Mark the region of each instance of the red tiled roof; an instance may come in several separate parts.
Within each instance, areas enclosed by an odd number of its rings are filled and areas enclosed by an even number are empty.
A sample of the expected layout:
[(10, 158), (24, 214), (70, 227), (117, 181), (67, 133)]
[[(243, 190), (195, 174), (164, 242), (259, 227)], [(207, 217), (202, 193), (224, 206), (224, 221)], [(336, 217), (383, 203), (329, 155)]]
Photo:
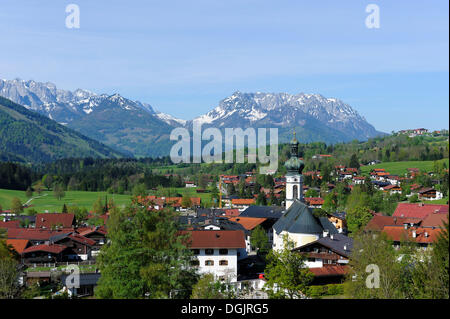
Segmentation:
[(188, 241), (190, 249), (191, 248), (197, 249), (206, 248), (246, 248), (245, 239), (245, 233), (241, 230), (235, 230), (231, 231), (227, 230), (202, 230), (198, 231), (192, 231), (188, 232), (184, 231), (180, 232), (183, 234), (188, 233), (191, 235)]
[(342, 276), (347, 274), (349, 269), (348, 266), (344, 265), (324, 265), (326, 266), (315, 268), (309, 268), (309, 269), (316, 277), (335, 276), (342, 275)]
[(19, 228), (20, 226), (20, 221), (16, 220), (12, 221), (10, 221), (4, 222), (5, 221), (0, 221), (0, 228), (7, 228), (5, 229), (14, 228)]
[(415, 218), (397, 217), (389, 216), (375, 215), (369, 222), (364, 229), (369, 230), (376, 231), (380, 231), (386, 226), (391, 226), (395, 225), (400, 226), (406, 223), (410, 223), (417, 224), (421, 222), (421, 219)]
[(64, 229), (56, 231), (41, 229), (16, 228), (9, 228), (8, 231), (8, 239), (17, 239), (40, 240), (48, 240), (50, 237), (62, 234), (67, 233), (73, 232), (73, 229)]
[(229, 220), (240, 224), (247, 230), (252, 230), (259, 225), (265, 221), (266, 221), (266, 218), (243, 217), (231, 217), (233, 218), (229, 218)]
[(439, 212), (443, 213), (449, 211), (449, 206), (447, 205), (432, 204), (412, 203), (399, 203), (393, 215), (391, 216), (398, 217), (407, 217), (420, 218), (422, 219), (435, 212)]
[(400, 187), (396, 185), (390, 185), (383, 187), (383, 190), (389, 190), (394, 189), (394, 188), (398, 190), (399, 188), (401, 191), (401, 187)]
[(87, 227), (89, 228), (84, 228), (82, 229), (78, 228), (77, 231), (81, 236), (85, 236), (96, 232), (101, 234), (106, 235), (107, 233), (106, 229), (103, 227), (95, 228), (97, 227)]
[(305, 197), (305, 202), (306, 202), (310, 205), (323, 205), (324, 201), (325, 200), (319, 197)]
[(50, 228), (53, 226), (62, 225), (63, 228), (70, 228), (74, 224), (75, 218), (74, 214), (64, 213), (42, 213), (36, 215), (36, 228)]
[(253, 199), (232, 199), (231, 203), (233, 204), (231, 205), (250, 205), (255, 204), (255, 200)]
[[(440, 228), (414, 227), (406, 229), (401, 226), (385, 226), (382, 231), (388, 236), (391, 240), (400, 242), (406, 240), (408, 238), (418, 243), (431, 243), (435, 241), (437, 237), (441, 230)], [(416, 238), (413, 238), (413, 233), (414, 229), (416, 232)], [(425, 235), (428, 234), (428, 236)]]
[(41, 251), (58, 254), (65, 250), (68, 247), (61, 245), (55, 244), (49, 245), (43, 244), (41, 245), (32, 246), (30, 247), (25, 249), (22, 253), (22, 255), (28, 253), (32, 252)]
[(82, 244), (88, 245), (91, 246), (95, 245), (96, 243), (95, 241), (89, 238), (87, 238), (81, 235), (74, 233), (72, 233), (72, 234), (68, 236), (71, 240), (78, 242)]
[(446, 221), (448, 222), (449, 214), (447, 213), (432, 213), (434, 214), (429, 214), (428, 216), (424, 218), (421, 224), (421, 226), (426, 227), (440, 227), (444, 224), (442, 223)]
[(12, 246), (17, 253), (21, 254), (29, 244), (29, 241), (25, 239), (7, 239), (6, 242), (6, 244)]
[(226, 216), (235, 217), (235, 216), (239, 216), (240, 214), (240, 213), (239, 209), (223, 209), (225, 217)]

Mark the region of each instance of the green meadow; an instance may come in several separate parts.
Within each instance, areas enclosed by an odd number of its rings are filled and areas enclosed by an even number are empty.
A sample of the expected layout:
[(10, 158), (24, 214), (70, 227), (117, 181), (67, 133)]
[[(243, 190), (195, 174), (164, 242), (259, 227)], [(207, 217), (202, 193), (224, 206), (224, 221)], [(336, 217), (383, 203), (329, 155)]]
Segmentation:
[[(51, 212), (61, 212), (63, 205), (72, 206), (84, 207), (91, 210), (94, 202), (100, 197), (104, 200), (107, 195), (108, 201), (111, 199), (119, 206), (127, 205), (130, 201), (130, 195), (107, 194), (106, 192), (96, 192), (74, 191), (66, 191), (65, 196), (60, 200), (55, 198), (52, 191), (45, 191), (40, 194), (34, 193), (32, 197), (39, 197), (29, 201), (29, 208), (32, 208), (41, 213), (46, 211)], [(0, 205), (4, 210), (8, 210), (11, 204), (11, 200), (15, 197), (19, 198), (24, 205), (27, 202), (29, 198), (27, 198), (24, 191), (8, 190), (0, 189)]]
[[(434, 161), (406, 161), (402, 162), (387, 162), (374, 165), (366, 166), (361, 167), (362, 174), (369, 174), (372, 169), (379, 168), (383, 168), (388, 172), (394, 175), (404, 176), (408, 168), (417, 168), (424, 172), (429, 172), (433, 170), (433, 165)], [(449, 167), (449, 159), (442, 159), (446, 164), (447, 168)]]

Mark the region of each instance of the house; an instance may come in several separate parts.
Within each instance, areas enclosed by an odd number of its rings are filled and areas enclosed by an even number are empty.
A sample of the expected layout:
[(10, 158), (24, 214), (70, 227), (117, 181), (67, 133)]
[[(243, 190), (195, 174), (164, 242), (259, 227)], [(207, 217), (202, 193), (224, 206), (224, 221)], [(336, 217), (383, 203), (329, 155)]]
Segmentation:
[(388, 185), (382, 188), (385, 193), (394, 194), (401, 194), (402, 192), (402, 188), (396, 185)]
[(29, 240), (32, 245), (36, 245), (47, 244), (49, 243), (50, 238), (57, 235), (66, 234), (73, 232), (73, 229), (52, 230), (40, 229), (15, 228), (14, 228), (9, 228), (7, 234), (7, 239), (24, 239)]
[(23, 263), (27, 264), (34, 263), (53, 263), (58, 262), (67, 261), (67, 254), (71, 254), (69, 252), (70, 248), (63, 245), (53, 244), (55, 245), (44, 244), (33, 246), (27, 248), (23, 251), (21, 255)]
[(345, 233), (347, 232), (346, 213), (344, 212), (336, 212), (332, 213), (327, 213), (328, 220), (334, 225), (338, 232), (339, 233)]
[(50, 229), (69, 228), (74, 228), (75, 224), (75, 215), (67, 213), (42, 213), (36, 215), (36, 228)]
[(187, 242), (195, 257), (192, 261), (191, 265), (198, 268), (198, 273), (211, 273), (220, 280), (234, 282), (237, 280), (238, 265), (238, 259), (246, 258), (246, 251), (245, 236), (243, 231), (213, 230), (201, 230), (197, 231), (181, 232), (183, 234), (188, 233), (190, 236)]
[(324, 199), (319, 197), (305, 197), (305, 203), (311, 208), (321, 208), (324, 202)]
[(196, 225), (194, 224), (191, 230), (196, 230), (199, 228), (203, 230), (232, 230), (237, 231), (235, 230), (243, 231), (245, 236), (246, 252), (249, 253), (253, 250), (250, 243), (251, 231), (247, 229), (241, 224), (224, 217), (214, 217), (208, 220), (202, 225)]
[(62, 274), (60, 279), (63, 286), (63, 291), (67, 291), (70, 296), (85, 297), (94, 295), (94, 290), (97, 285), (99, 278), (100, 280), (101, 273), (80, 273), (79, 276), (79, 287), (67, 287), (67, 281), (69, 274)]
[(345, 277), (349, 272), (349, 265), (333, 264), (326, 264), (322, 267), (318, 268), (309, 268), (310, 272), (314, 274), (314, 278), (310, 285), (316, 285), (337, 284), (344, 282)]
[(401, 243), (407, 241), (411, 241), (417, 243), (422, 249), (426, 249), (436, 240), (438, 236), (441, 231), (441, 228), (429, 227), (425, 227), (389, 226), (385, 226), (382, 231), (382, 232), (386, 234), (388, 238), (392, 240), (393, 244), (396, 248), (400, 247)]
[(91, 250), (91, 252), (93, 257), (95, 257), (99, 252), (102, 246), (107, 243), (107, 236), (106, 238), (107, 233), (106, 229), (103, 227), (89, 227), (85, 229), (77, 229), (79, 235), (89, 239), (93, 240), (95, 243), (91, 245), (92, 252)]
[(191, 181), (186, 181), (185, 183), (185, 187), (188, 188), (198, 187), (197, 186), (196, 184), (195, 186), (195, 183)]
[(67, 247), (69, 249), (65, 253), (67, 260), (87, 260), (91, 258), (91, 253), (92, 247), (97, 243), (93, 240), (85, 237), (73, 232), (74, 233), (63, 234), (52, 236), (49, 240), (49, 245), (59, 245)]
[(365, 183), (365, 177), (361, 176), (354, 176), (352, 179), (353, 183), (356, 185), (360, 185)]
[(386, 181), (392, 184), (393, 185), (400, 186), (401, 184), (401, 178), (399, 176), (395, 175), (389, 175), (388, 177), (387, 175)]
[(232, 207), (239, 208), (240, 211), (242, 211), (246, 209), (250, 206), (255, 204), (255, 199), (244, 199), (238, 198), (236, 199), (232, 199), (231, 201), (231, 205)]
[(382, 231), (385, 226), (400, 226), (409, 225), (410, 227), (415, 226), (419, 226), (423, 219), (418, 218), (402, 217), (387, 216), (379, 215), (375, 215), (368, 223), (365, 227), (365, 231), (376, 231), (374, 232)]
[(302, 246), (294, 248), (294, 251), (307, 255), (306, 267), (310, 268), (319, 268), (325, 265), (348, 264), (351, 251), (353, 247), (353, 239), (341, 234), (328, 234), (326, 231), (323, 236), (317, 240), (306, 244)]
[(428, 188), (423, 188), (417, 191), (418, 195), (418, 196), (420, 200), (438, 200), (443, 198), (443, 194), (433, 188), (427, 187)]
[(449, 206), (447, 205), (434, 204), (412, 203), (398, 203), (397, 207), (392, 216), (395, 217), (408, 217), (424, 219), (424, 218), (433, 213), (449, 213)]

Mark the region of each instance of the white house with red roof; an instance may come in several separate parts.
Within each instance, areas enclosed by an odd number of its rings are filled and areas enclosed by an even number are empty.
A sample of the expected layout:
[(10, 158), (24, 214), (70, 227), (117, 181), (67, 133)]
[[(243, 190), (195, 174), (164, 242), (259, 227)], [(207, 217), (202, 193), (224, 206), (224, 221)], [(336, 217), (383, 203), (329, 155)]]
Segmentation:
[(218, 279), (222, 281), (237, 282), (238, 259), (239, 260), (247, 256), (246, 250), (245, 235), (243, 231), (239, 230), (200, 230), (194, 231), (182, 232), (189, 234), (190, 238), (188, 241), (188, 245), (192, 251), (195, 257), (191, 265), (197, 267), (199, 274), (212, 273)]

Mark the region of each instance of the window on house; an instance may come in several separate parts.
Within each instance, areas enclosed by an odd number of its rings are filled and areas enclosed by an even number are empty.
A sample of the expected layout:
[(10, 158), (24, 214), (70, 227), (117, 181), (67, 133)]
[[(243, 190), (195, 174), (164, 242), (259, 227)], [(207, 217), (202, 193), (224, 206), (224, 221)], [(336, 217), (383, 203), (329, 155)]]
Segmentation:
[(219, 252), (220, 255), (228, 255), (228, 249), (220, 249)]
[(206, 260), (205, 262), (205, 266), (214, 266), (214, 261), (212, 260)]
[(195, 255), (199, 255), (200, 254), (200, 250), (198, 249), (192, 249), (193, 254)]
[(214, 250), (212, 249), (205, 249), (205, 254), (208, 255), (213, 255), (214, 254)]
[(193, 260), (190, 262), (191, 266), (199, 266), (200, 265), (199, 260)]
[(226, 260), (220, 260), (219, 263), (220, 266), (227, 266), (228, 265), (228, 261)]

